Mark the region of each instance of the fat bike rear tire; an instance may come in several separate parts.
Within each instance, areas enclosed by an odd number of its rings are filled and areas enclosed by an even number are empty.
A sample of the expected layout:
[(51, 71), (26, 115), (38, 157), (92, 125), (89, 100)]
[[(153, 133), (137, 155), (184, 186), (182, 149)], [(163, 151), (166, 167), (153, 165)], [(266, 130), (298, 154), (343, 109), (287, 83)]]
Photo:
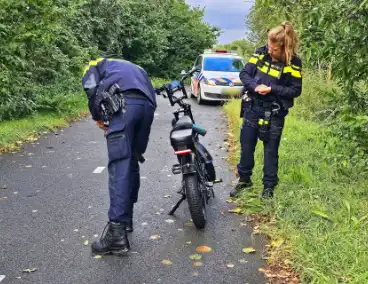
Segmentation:
[(197, 229), (203, 229), (206, 225), (207, 219), (206, 208), (204, 198), (199, 190), (199, 186), (198, 179), (196, 174), (185, 175), (184, 180), (186, 192), (186, 195), (189, 207), (189, 210), (194, 224)]

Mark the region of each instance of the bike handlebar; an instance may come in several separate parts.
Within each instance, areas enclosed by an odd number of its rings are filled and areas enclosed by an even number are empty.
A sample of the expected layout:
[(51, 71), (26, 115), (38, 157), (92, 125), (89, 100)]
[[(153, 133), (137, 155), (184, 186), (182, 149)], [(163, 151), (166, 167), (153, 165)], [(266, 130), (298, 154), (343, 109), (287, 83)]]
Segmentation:
[[(188, 72), (184, 74), (182, 74), (182, 76), (180, 80), (175, 80), (169, 83), (166, 83), (160, 87), (159, 88), (155, 88), (155, 91), (157, 95), (162, 95), (166, 97), (163, 93), (163, 91), (166, 91), (166, 93), (172, 106), (176, 105), (174, 104), (179, 104), (179, 106), (183, 107), (186, 105), (182, 102), (184, 98), (188, 98), (186, 90), (185, 91), (184, 81), (189, 75), (193, 75), (193, 73), (201, 71), (197, 69), (193, 69)], [(183, 96), (179, 97), (181, 98), (177, 98), (174, 94), (176, 91), (180, 91), (180, 89), (183, 93)]]

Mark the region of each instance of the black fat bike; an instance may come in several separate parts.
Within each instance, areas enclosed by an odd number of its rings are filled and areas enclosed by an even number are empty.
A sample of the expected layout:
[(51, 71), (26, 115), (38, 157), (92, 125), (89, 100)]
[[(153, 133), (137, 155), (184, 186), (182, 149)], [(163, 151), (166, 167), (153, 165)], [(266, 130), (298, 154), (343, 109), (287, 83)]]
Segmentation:
[[(171, 107), (177, 104), (179, 108), (173, 112), (172, 129), (170, 132), (170, 141), (178, 160), (178, 164), (172, 165), (172, 171), (174, 175), (182, 174), (182, 186), (178, 193), (182, 195), (181, 198), (168, 214), (172, 216), (182, 202), (187, 199), (188, 204), (191, 217), (196, 228), (201, 229), (205, 227), (207, 220), (207, 213), (206, 208), (211, 198), (215, 198), (214, 184), (222, 182), (222, 179), (217, 179), (212, 157), (204, 145), (199, 142), (199, 137), (206, 135), (207, 131), (196, 124), (193, 115), (190, 104), (183, 101), (188, 98), (184, 83), (185, 79), (193, 74), (196, 70), (192, 70), (188, 72), (182, 71), (180, 80), (165, 84), (161, 87), (155, 89), (157, 95), (162, 95), (170, 100)], [(178, 92), (181, 96), (175, 96)]]

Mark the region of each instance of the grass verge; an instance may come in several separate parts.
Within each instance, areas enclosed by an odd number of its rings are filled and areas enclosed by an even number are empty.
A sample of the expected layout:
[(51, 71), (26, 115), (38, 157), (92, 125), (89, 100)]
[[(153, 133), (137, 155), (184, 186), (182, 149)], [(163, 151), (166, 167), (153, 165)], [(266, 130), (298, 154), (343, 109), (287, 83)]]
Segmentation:
[(5, 121), (0, 122), (0, 152), (14, 151), (19, 149), (22, 144), (26, 142), (33, 142), (37, 140), (37, 137), (40, 133), (52, 131), (59, 127), (66, 127), (69, 123), (78, 119), (82, 116), (88, 115), (88, 108), (87, 103), (83, 94), (78, 94), (69, 97), (63, 103), (63, 112), (48, 110), (41, 111), (17, 120)]
[[(255, 158), (256, 164), (253, 176), (255, 185), (252, 190), (238, 197), (237, 203), (247, 213), (265, 217), (257, 220), (263, 220), (259, 225), (260, 231), (269, 235), (272, 240), (269, 246), (270, 252), (266, 274), (273, 279), (273, 283), (294, 283), (285, 281), (286, 274), (282, 267), (290, 267), (299, 274), (300, 280), (304, 283), (368, 283), (368, 180), (360, 168), (346, 167), (345, 162), (335, 158), (341, 156), (342, 152), (336, 153), (331, 145), (336, 145), (336, 139), (321, 125), (317, 123), (298, 119), (291, 113), (287, 118), (279, 153), (280, 158), (279, 167), (279, 173), (280, 183), (276, 191), (274, 200), (266, 203), (261, 202), (259, 197), (262, 187), (263, 148), (262, 144), (258, 142)], [(234, 100), (223, 107), (228, 118), (231, 136), (229, 140), (231, 145), (230, 163), (235, 166), (239, 159), (240, 154), (239, 135), (242, 121), (239, 117), (240, 101)], [(348, 152), (351, 145), (345, 144), (344, 151)]]

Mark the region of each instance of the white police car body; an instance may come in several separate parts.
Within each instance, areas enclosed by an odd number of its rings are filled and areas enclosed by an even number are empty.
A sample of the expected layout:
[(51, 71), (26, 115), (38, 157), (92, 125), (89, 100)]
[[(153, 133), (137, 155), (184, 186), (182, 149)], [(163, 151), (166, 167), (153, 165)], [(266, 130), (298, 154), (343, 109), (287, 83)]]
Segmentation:
[(198, 57), (193, 66), (201, 71), (194, 73), (191, 79), (191, 89), (190, 91), (191, 95), (197, 98), (198, 104), (205, 100), (208, 101), (225, 101), (235, 97), (240, 97), (243, 87), (243, 85), (239, 78), (239, 74), (245, 65), (244, 60), (233, 51), (219, 50), (208, 50)]

